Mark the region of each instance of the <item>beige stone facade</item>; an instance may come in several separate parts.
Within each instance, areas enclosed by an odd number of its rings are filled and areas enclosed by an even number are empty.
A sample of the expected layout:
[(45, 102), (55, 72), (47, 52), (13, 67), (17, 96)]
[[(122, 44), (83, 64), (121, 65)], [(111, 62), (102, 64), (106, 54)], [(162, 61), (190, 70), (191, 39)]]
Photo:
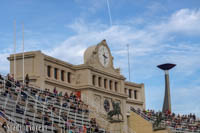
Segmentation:
[[(145, 97), (144, 84), (139, 84), (131, 82), (128, 82), (124, 76), (120, 74), (120, 69), (114, 68), (113, 63), (113, 58), (111, 54), (110, 50), (105, 40), (96, 45), (90, 47), (85, 51), (84, 56), (84, 64), (76, 65), (71, 64), (49, 56), (44, 54), (40, 51), (26, 52), (24, 56), (25, 70), (24, 68), (25, 74), (29, 74), (31, 84), (39, 88), (44, 89), (46, 88), (52, 91), (55, 86), (59, 91), (66, 92), (77, 91), (81, 91), (81, 96), (83, 100), (93, 107), (97, 108), (102, 113), (106, 114), (104, 107), (106, 98), (109, 101), (110, 109), (112, 109), (111, 99), (120, 103), (124, 120), (123, 124), (127, 125), (127, 114), (129, 111), (129, 107), (133, 106), (137, 108), (144, 109), (145, 107)], [(18, 80), (22, 80), (22, 53), (18, 53), (20, 54), (16, 54), (16, 77)], [(7, 58), (10, 62), (10, 73), (13, 74), (14, 72), (14, 54)]]
[(129, 117), (128, 118), (128, 125), (131, 130), (135, 131), (135, 133), (170, 133), (172, 132), (168, 129), (166, 129), (155, 131), (153, 130), (152, 123), (146, 120), (137, 114), (133, 112), (131, 112)]

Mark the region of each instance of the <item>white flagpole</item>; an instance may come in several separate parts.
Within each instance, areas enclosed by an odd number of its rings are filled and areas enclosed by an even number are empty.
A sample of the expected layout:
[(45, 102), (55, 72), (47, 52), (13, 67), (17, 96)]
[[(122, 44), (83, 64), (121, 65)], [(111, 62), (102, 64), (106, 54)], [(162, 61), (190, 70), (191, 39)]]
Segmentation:
[(23, 85), (24, 83), (24, 23), (23, 26), (23, 41), (22, 45), (23, 55)]
[(14, 22), (14, 80), (16, 80), (16, 19)]
[(127, 48), (128, 60), (128, 70), (129, 78), (129, 82), (131, 80), (130, 73), (130, 65), (129, 52), (129, 44), (127, 44)]

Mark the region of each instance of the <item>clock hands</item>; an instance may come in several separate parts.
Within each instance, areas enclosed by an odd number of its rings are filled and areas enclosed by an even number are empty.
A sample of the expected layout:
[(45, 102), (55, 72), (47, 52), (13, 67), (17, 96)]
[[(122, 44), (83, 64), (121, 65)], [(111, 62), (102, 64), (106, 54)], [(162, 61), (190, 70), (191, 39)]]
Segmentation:
[(108, 64), (109, 60), (109, 54), (107, 48), (105, 46), (101, 46), (99, 50), (99, 54), (100, 52), (99, 56), (101, 59), (100, 60), (102, 64), (104, 67)]
[(108, 58), (105, 54), (104, 52), (103, 56), (104, 58), (104, 64), (106, 64), (106, 59)]
[(105, 54), (104, 52), (103, 56), (105, 56), (103, 57), (107, 59), (108, 58)]

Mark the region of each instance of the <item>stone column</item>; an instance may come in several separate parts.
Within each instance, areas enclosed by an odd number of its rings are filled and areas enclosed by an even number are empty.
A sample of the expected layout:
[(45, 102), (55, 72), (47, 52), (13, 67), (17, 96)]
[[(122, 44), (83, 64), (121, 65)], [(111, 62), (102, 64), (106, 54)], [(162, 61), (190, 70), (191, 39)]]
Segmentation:
[(57, 80), (60, 81), (61, 81), (61, 77), (60, 77), (61, 75), (61, 71), (58, 67), (57, 72)]
[(104, 79), (105, 78), (101, 77), (101, 88), (104, 88)]
[(53, 79), (54, 79), (54, 68), (55, 67), (51, 66), (50, 73), (50, 78)]
[(132, 95), (131, 99), (136, 100), (134, 96), (134, 89), (131, 89), (131, 97)]
[(110, 91), (115, 91), (115, 84), (114, 86), (115, 83), (112, 79), (112, 90)]

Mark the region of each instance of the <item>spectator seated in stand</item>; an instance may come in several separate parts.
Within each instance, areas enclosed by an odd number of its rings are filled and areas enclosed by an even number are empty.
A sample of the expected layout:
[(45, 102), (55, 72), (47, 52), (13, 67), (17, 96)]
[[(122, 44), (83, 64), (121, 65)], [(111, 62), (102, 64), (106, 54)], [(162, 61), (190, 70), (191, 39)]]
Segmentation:
[(11, 88), (12, 86), (13, 85), (9, 82), (11, 81), (6, 81), (6, 88)]
[(68, 103), (66, 102), (62, 104), (62, 107), (68, 107)]
[(24, 114), (24, 109), (20, 108), (20, 107), (17, 103), (16, 108), (16, 113), (23, 114)]
[(58, 94), (56, 87), (55, 87), (53, 91), (55, 97), (56, 95), (57, 97), (57, 92)]
[(1, 108), (0, 109), (0, 116), (7, 120), (8, 120), (8, 118), (5, 114), (5, 109)]
[(3, 86), (3, 81), (4, 83), (3, 79), (4, 80), (2, 76), (1, 75), (0, 73), (0, 88), (4, 87)]
[(28, 96), (27, 95), (27, 94), (22, 91), (21, 92), (21, 98), (25, 100), (26, 100)]
[(8, 130), (7, 123), (5, 121), (2, 125), (2, 127), (6, 133), (7, 133), (7, 128)]
[(44, 123), (44, 125), (51, 126), (51, 121), (50, 123), (49, 117), (47, 113), (47, 111), (43, 117)]

